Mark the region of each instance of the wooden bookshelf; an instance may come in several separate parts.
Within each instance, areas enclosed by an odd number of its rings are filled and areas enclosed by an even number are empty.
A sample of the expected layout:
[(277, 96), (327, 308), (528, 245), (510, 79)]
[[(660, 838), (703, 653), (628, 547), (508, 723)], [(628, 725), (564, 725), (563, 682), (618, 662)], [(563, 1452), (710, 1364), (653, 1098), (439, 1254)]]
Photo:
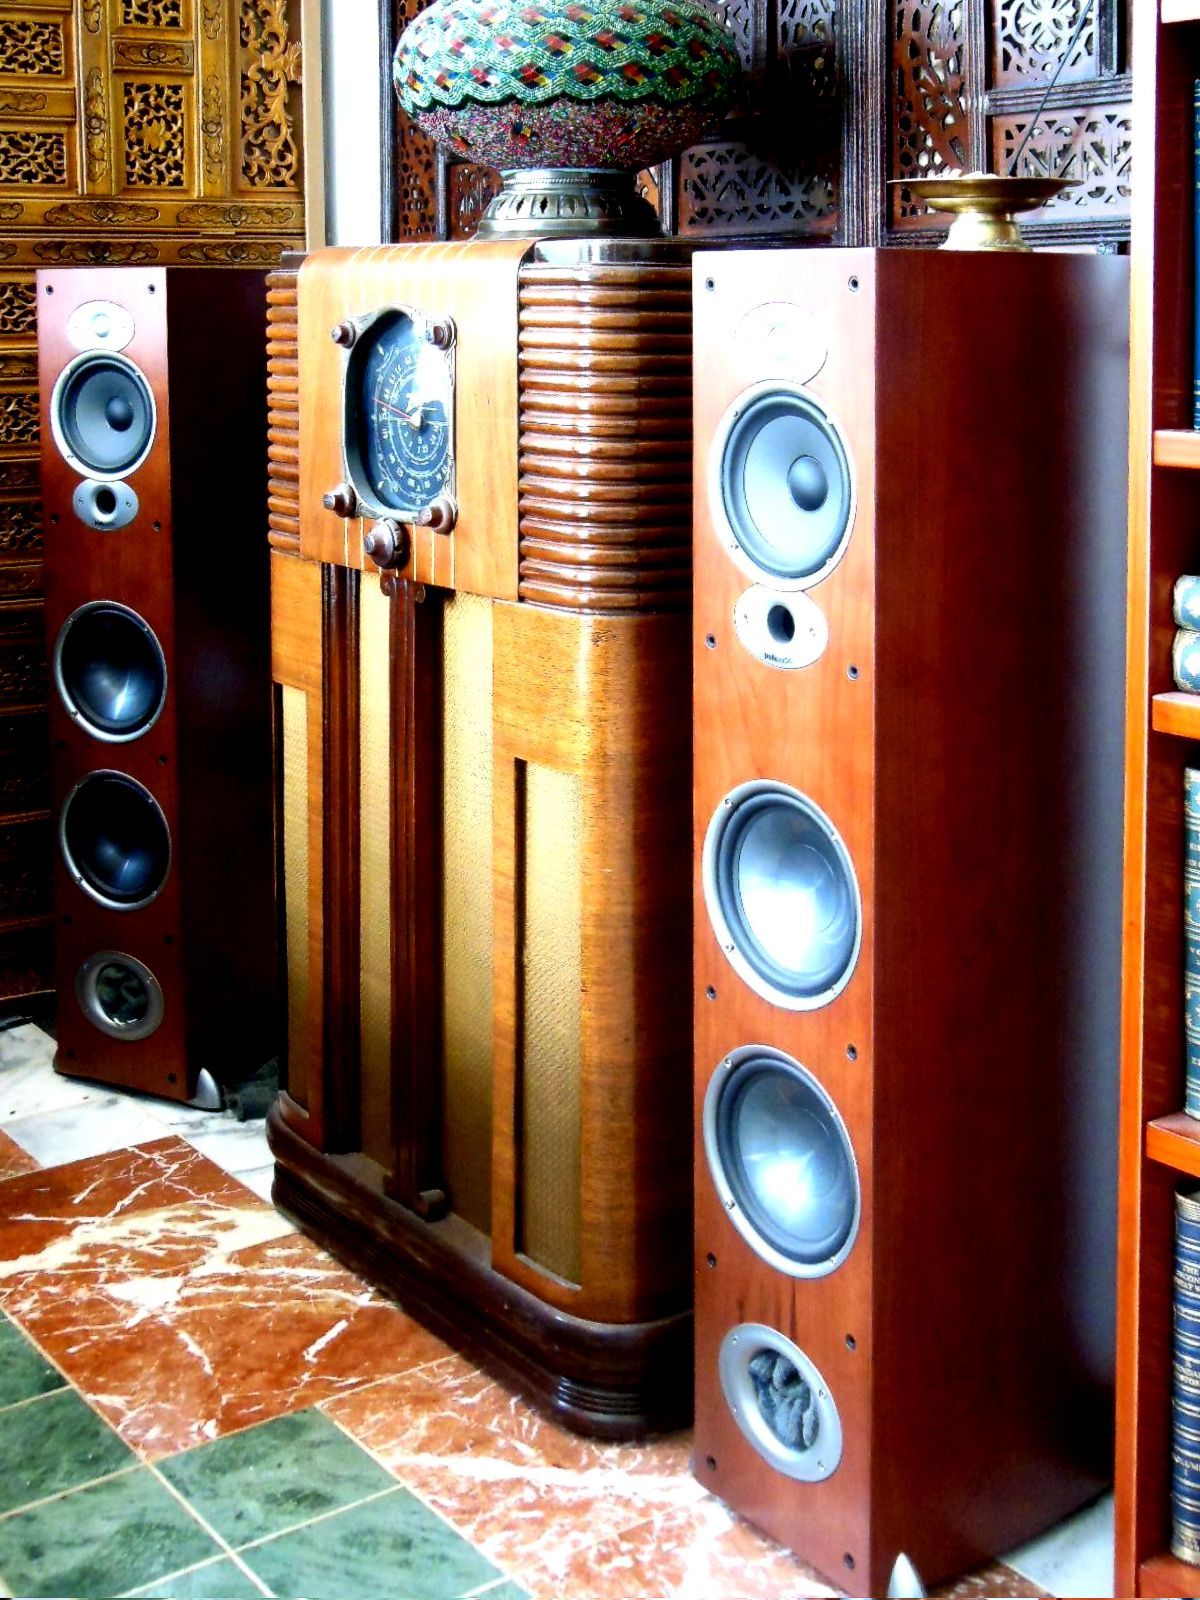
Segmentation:
[(1200, 1596), (1200, 1569), (1171, 1557), (1170, 1456), (1174, 1191), (1200, 1176), (1200, 1123), (1184, 1115), (1183, 936), (1183, 769), (1200, 765), (1200, 697), (1174, 692), (1171, 673), (1172, 587), (1179, 574), (1200, 571), (1200, 436), (1192, 430), (1193, 256), (1193, 84), (1200, 75), (1200, 24), (1200, 0), (1134, 5), (1135, 121), (1139, 131), (1138, 175), (1133, 194), (1130, 505), (1127, 670), (1126, 818), (1119, 1238), (1115, 1593), (1120, 1596)]

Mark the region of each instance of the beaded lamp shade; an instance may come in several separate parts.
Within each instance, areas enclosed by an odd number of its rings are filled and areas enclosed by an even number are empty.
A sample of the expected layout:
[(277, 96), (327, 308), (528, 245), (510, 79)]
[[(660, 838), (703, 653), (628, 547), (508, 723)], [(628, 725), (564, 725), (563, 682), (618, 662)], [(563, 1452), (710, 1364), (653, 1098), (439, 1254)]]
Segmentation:
[(633, 190), (632, 175), (695, 142), (715, 126), (732, 104), (741, 69), (732, 38), (717, 17), (697, 0), (436, 0), (407, 27), (396, 50), (392, 74), (401, 106), (420, 128), (451, 152), (504, 172), (505, 188), (488, 209), (480, 233), (654, 233), (657, 220)]

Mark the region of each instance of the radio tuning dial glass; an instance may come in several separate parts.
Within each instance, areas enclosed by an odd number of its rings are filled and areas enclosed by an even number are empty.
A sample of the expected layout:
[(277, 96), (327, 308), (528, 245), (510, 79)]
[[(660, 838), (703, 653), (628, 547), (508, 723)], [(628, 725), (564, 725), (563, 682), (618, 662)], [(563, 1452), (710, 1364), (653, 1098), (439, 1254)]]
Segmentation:
[(442, 323), (443, 343), (433, 341), (429, 318), (407, 308), (393, 307), (359, 320), (357, 338), (348, 355), (345, 376), (344, 448), (347, 477), (367, 514), (412, 522), (439, 496), (453, 497), (455, 487), (453, 436), (454, 386), (454, 350), (452, 330)]

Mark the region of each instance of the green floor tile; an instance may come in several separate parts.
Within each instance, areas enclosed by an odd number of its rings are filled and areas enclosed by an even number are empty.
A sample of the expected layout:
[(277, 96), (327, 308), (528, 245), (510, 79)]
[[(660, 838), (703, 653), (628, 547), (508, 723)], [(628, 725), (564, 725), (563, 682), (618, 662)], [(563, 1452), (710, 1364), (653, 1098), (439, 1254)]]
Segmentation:
[(159, 1463), (159, 1470), (206, 1522), (234, 1547), (268, 1538), (396, 1486), (393, 1477), (321, 1413), (313, 1410), (283, 1416)]
[(65, 1387), (65, 1380), (39, 1353), (18, 1327), (0, 1314), (0, 1408)]
[(531, 1600), (529, 1593), (516, 1583), (510, 1580), (505, 1580), (494, 1586), (472, 1592), (467, 1600)]
[(128, 1592), (126, 1600), (261, 1600), (262, 1591), (234, 1562), (226, 1558), (205, 1565), (182, 1575), (167, 1578)]
[(64, 1389), (0, 1412), (0, 1460), (6, 1466), (0, 1477), (0, 1514), (110, 1475), (132, 1465), (136, 1458), (116, 1434), (75, 1392)]
[(457, 1600), (502, 1575), (478, 1551), (410, 1493), (399, 1488), (379, 1498), (238, 1553), (243, 1561), (282, 1600)]
[(148, 1469), (142, 1468), (78, 1490), (50, 1502), (0, 1518), (0, 1584), (17, 1596), (113, 1596), (153, 1582), (157, 1577), (195, 1566), (224, 1552)]

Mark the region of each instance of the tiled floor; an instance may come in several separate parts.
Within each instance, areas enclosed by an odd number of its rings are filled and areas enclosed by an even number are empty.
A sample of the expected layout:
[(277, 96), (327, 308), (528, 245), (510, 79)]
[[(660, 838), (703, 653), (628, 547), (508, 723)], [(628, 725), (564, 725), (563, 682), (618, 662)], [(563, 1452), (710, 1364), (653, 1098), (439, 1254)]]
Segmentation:
[[(596, 1445), (564, 1432), (521, 1403), (322, 1252), (269, 1206), (270, 1159), (261, 1127), (61, 1079), (51, 1071), (52, 1041), (32, 1026), (0, 1033), (0, 1593), (21, 1596), (308, 1596), (312, 1600), (451, 1600), (472, 1595), (507, 1600), (794, 1600), (833, 1592), (791, 1556), (735, 1517), (690, 1477), (686, 1435), (637, 1446)], [(1111, 1505), (1103, 1503), (1000, 1565), (945, 1592), (965, 1596), (1111, 1593)]]

